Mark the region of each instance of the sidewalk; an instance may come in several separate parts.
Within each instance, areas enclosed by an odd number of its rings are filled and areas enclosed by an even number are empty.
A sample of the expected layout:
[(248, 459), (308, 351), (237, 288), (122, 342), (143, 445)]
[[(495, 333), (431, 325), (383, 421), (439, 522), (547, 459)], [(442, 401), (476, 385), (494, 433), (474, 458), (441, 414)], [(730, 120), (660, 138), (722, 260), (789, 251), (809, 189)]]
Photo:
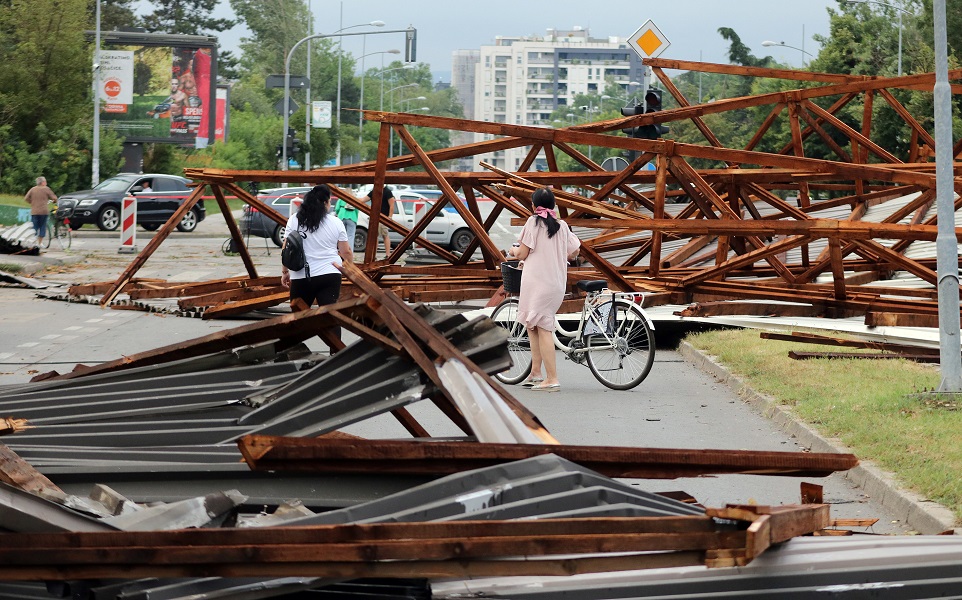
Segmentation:
[[(949, 509), (935, 502), (925, 499), (910, 491), (900, 487), (894, 474), (882, 471), (869, 461), (860, 459), (860, 465), (846, 472), (844, 476), (889, 511), (901, 517), (908, 526), (922, 534), (933, 535), (952, 530), (957, 534), (962, 534), (962, 528), (957, 528), (954, 515)], [(775, 399), (761, 394), (750, 387), (740, 378), (732, 374), (722, 365), (686, 342), (681, 342), (678, 351), (685, 359), (730, 387), (740, 398), (758, 412), (771, 420), (783, 431), (794, 437), (799, 444), (814, 452), (852, 453), (852, 449), (847, 448), (836, 439), (826, 438), (795, 416), (789, 408), (779, 405)]]

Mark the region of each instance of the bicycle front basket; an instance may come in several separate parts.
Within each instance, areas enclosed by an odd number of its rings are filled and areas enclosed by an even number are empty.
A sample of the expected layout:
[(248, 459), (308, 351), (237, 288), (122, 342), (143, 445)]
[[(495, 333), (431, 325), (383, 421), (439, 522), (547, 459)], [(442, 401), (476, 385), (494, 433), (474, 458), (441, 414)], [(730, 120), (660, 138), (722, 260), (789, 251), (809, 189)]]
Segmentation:
[(505, 292), (509, 294), (520, 294), (521, 282), (522, 270), (518, 267), (520, 260), (509, 260), (501, 263), (501, 270)]

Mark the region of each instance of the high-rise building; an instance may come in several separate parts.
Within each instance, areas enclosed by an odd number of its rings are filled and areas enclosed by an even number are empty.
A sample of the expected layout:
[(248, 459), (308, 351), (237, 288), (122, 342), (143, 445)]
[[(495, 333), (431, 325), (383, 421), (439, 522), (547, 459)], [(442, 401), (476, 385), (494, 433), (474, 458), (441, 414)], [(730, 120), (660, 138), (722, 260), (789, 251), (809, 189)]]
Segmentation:
[[(643, 81), (643, 66), (640, 59), (623, 39), (612, 37), (600, 39), (591, 37), (588, 30), (576, 27), (569, 31), (549, 29), (544, 37), (496, 37), (494, 45), (481, 47), (475, 68), (473, 110), (468, 114), (466, 96), (460, 96), (466, 107), (466, 117), (474, 120), (534, 126), (552, 126), (551, 115), (558, 108), (571, 105), (577, 95), (599, 96), (597, 106), (610, 83), (622, 88), (619, 95), (627, 98), (630, 85)], [(500, 151), (479, 158), (509, 172), (519, 167), (527, 152), (526, 147)], [(572, 107), (580, 123), (591, 117), (585, 111)], [(472, 141), (481, 141), (487, 136), (477, 135)], [(546, 166), (540, 157), (536, 166)], [(452, 83), (461, 91), (453, 74)]]

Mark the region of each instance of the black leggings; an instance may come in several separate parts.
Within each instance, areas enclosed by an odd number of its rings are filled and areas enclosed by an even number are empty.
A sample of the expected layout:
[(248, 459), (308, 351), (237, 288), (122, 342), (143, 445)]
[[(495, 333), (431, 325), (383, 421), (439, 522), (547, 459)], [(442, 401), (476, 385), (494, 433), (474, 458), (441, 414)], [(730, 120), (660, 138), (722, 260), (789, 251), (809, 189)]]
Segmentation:
[(309, 308), (316, 301), (319, 306), (335, 303), (339, 299), (341, 283), (341, 273), (327, 274), (291, 280), (290, 297), (292, 301), (296, 298), (302, 299)]

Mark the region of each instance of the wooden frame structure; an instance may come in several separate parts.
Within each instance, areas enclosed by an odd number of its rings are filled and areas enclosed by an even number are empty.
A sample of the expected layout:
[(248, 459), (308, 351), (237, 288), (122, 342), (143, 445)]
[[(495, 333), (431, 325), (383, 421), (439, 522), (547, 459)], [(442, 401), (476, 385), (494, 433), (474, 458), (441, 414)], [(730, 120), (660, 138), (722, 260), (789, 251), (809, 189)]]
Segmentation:
[[(935, 139), (897, 100), (891, 89), (931, 90), (933, 73), (890, 78), (838, 75), (654, 59), (645, 60), (680, 107), (649, 114), (558, 129), (364, 110), (365, 119), (381, 123), (379, 154), (373, 162), (296, 173), (299, 182), (330, 184), (335, 195), (369, 215), (372, 232), (381, 221), (379, 189), (386, 184), (435, 185), (445, 194), (411, 230), (389, 220), (383, 223), (405, 237), (384, 261), (375, 261), (376, 236), (369, 236), (362, 267), (374, 280), (409, 300), (432, 301), (490, 298), (501, 284), (497, 267), (503, 256), (487, 233), (505, 210), (520, 224), (530, 215), (530, 194), (539, 186), (554, 185), (561, 216), (582, 232), (584, 267), (570, 270), (569, 279), (605, 278), (614, 289), (649, 291), (647, 303), (700, 304), (699, 315), (711, 315), (716, 301), (763, 300), (765, 314), (799, 310), (783, 302), (806, 305), (809, 314), (831, 317), (865, 315), (869, 324), (935, 325), (937, 321), (935, 257), (913, 257), (907, 251), (915, 241), (933, 242), (936, 236), (934, 163), (926, 161)], [(123, 292), (139, 293), (134, 274), (208, 186), (223, 212), (252, 282), (259, 278), (224, 199), (230, 193), (282, 224), (284, 218), (246, 191), (242, 181), (285, 182), (296, 176), (290, 172), (198, 169), (186, 172), (197, 184), (193, 194), (113, 284), (105, 284), (104, 305)], [(664, 69), (684, 69), (803, 82), (804, 88), (692, 105), (665, 74)], [(770, 106), (770, 112), (745, 148), (725, 148), (704, 117)], [(460, 257), (420, 237), (431, 221), (448, 204), (458, 211), (476, 238)], [(900, 158), (871, 139), (873, 106), (879, 98), (903, 120), (912, 144), (907, 157)], [(627, 138), (619, 132), (625, 127), (691, 120), (706, 139), (707, 145)], [(511, 173), (480, 162), (485, 171), (441, 172), (439, 163), (517, 147), (528, 148), (522, 164)], [(428, 152), (419, 146), (408, 130), (414, 126), (469, 132), (491, 140)], [(577, 144), (635, 152), (637, 156), (623, 171), (606, 171), (573, 146)], [(786, 117), (791, 136), (778, 153), (755, 150), (778, 119)], [(437, 256), (444, 264), (410, 268), (396, 263), (414, 243)], [(343, 186), (373, 182), (373, 207), (358, 200)], [(566, 153), (588, 170), (579, 172), (558, 172), (557, 152)], [(895, 272), (909, 273), (923, 282), (914, 288), (884, 284)], [(393, 129), (411, 153), (389, 159), (387, 144)], [(852, 126), (839, 112), (861, 99), (863, 123)], [(268, 286), (246, 301), (282, 302), (282, 290)], [(834, 160), (807, 158), (806, 153), (814, 142), (834, 153)], [(896, 207), (879, 220), (863, 220), (870, 209), (890, 203)], [(545, 156), (549, 172), (529, 172), (538, 156)], [(493, 200), (495, 208), (483, 218), (477, 198)], [(718, 168), (695, 168), (691, 164), (717, 164)], [(651, 161), (655, 171), (638, 170)], [(743, 310), (763, 310), (741, 302)], [(671, 199), (688, 199), (680, 208)]]

